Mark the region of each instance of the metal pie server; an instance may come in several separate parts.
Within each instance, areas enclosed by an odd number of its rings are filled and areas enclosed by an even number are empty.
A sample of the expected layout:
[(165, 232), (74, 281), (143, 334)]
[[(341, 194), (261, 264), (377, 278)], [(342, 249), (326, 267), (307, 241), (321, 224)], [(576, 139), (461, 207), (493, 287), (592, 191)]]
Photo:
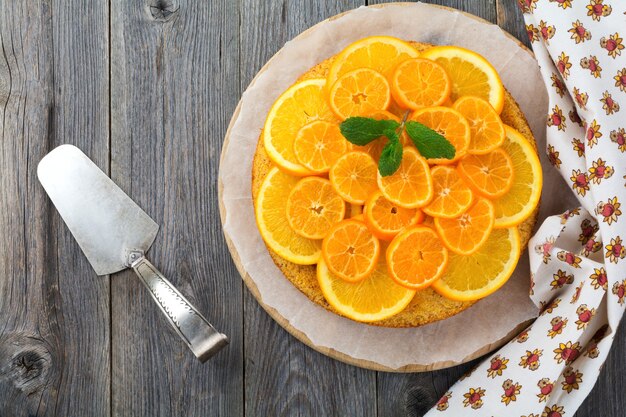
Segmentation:
[(97, 275), (108, 275), (131, 267), (146, 287), (166, 318), (200, 361), (205, 362), (228, 343), (228, 338), (216, 330), (166, 278), (146, 259), (145, 254), (152, 244), (157, 234), (159, 226), (80, 150), (72, 145), (61, 145), (45, 156), (40, 162), (37, 170), (38, 178), (84, 253)]

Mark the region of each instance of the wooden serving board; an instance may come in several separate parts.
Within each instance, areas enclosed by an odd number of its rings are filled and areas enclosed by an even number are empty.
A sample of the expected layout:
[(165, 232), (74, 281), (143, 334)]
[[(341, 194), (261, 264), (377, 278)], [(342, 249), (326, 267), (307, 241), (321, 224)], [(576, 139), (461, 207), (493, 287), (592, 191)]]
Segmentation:
[[(499, 337), (486, 337), (483, 343), (475, 344), (453, 358), (428, 361), (421, 360), (417, 361), (406, 360), (400, 364), (396, 362), (392, 364), (382, 355), (372, 355), (365, 357), (356, 355), (339, 346), (333, 346), (332, 342), (318, 343), (312, 339), (310, 330), (293, 323), (293, 318), (283, 313), (280, 306), (266, 302), (255, 275), (256, 271), (244, 267), (250, 260), (240, 253), (226, 224), (229, 214), (227, 205), (224, 200), (225, 190), (234, 185), (223, 178), (223, 172), (226, 168), (226, 155), (232, 140), (233, 131), (237, 122), (240, 117), (247, 98), (245, 92), (231, 119), (230, 124), (225, 136), (220, 163), (220, 176), (218, 186), (220, 213), (226, 241), (234, 262), (248, 288), (255, 298), (270, 316), (291, 334), (299, 340), (317, 351), (341, 361), (357, 366), (375, 370), (398, 372), (414, 372), (435, 370), (466, 362), (489, 352), (505, 343), (524, 328), (533, 317), (526, 316), (519, 320), (512, 320), (504, 332), (500, 329)], [(468, 19), (486, 30), (494, 30), (494, 25), (475, 16), (445, 7), (420, 4), (419, 7), (431, 8), (439, 14), (443, 11), (450, 14), (450, 18)], [(304, 31), (290, 42), (292, 44), (308, 38), (316, 31), (327, 29), (328, 24), (356, 11), (352, 10), (332, 17)], [(399, 7), (406, 8), (407, 13), (412, 13), (416, 5), (412, 3), (396, 3), (371, 6), (369, 7), (384, 12), (386, 8)], [(271, 67), (283, 50), (282, 49), (262, 67), (250, 84), (249, 91), (257, 82)], [(495, 28), (510, 42), (523, 51), (525, 57), (534, 59), (531, 52), (514, 37), (498, 28)], [(374, 326), (358, 323), (356, 327), (366, 331)], [(390, 346), (387, 354), (391, 357), (396, 355), (394, 346)], [(539, 148), (543, 146), (542, 139), (538, 138)], [(307, 303), (314, 304), (298, 292)], [(240, 167), (241, 175), (248, 175), (248, 171), (243, 172)], [(246, 148), (254, 152), (254, 145)], [(287, 280), (279, 275), (277, 279)], [(396, 329), (401, 332), (407, 329)], [(540, 80), (539, 76), (533, 80)], [(277, 93), (285, 90), (281, 88)], [(255, 229), (252, 233), (259, 233)], [(258, 250), (265, 250), (264, 246)], [(533, 68), (534, 72), (539, 68)], [(266, 115), (262, 115), (263, 121)], [(527, 298), (527, 286), (525, 290)]]

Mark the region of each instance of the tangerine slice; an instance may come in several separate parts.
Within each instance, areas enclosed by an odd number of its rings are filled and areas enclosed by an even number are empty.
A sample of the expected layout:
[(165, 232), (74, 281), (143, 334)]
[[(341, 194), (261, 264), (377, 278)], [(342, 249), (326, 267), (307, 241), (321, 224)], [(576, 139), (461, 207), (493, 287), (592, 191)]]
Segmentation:
[(471, 204), (473, 199), (473, 195), (471, 190), (464, 182), (453, 167), (445, 166), (436, 166), (431, 169), (431, 174), (433, 182), (434, 197), (430, 204), (423, 208), (424, 213), (433, 217), (454, 218), (463, 213)]
[(506, 125), (506, 138), (502, 147), (510, 157), (513, 163), (514, 180), (511, 189), (503, 196), (493, 201), (495, 212), (495, 221), (494, 228), (515, 226), (521, 223), (531, 215), (539, 203), (543, 182), (541, 165), (537, 152), (531, 143), (519, 132)]
[(378, 187), (385, 198), (401, 207), (408, 208), (417, 208), (422, 207), (428, 204), (433, 196), (433, 186), (429, 168), (425, 159), (418, 153), (416, 149), (409, 147), (404, 147), (402, 159), (399, 168), (394, 174), (384, 177), (378, 173)]
[(503, 149), (499, 148), (491, 152), (483, 155), (467, 155), (458, 163), (457, 170), (459, 174), (464, 180), (473, 190), (487, 198), (496, 198), (504, 195), (511, 189), (513, 182), (513, 164), (511, 159)]
[(488, 101), (497, 113), (501, 113), (504, 103), (504, 88), (496, 70), (486, 59), (477, 53), (464, 48), (453, 46), (436, 46), (422, 52), (421, 57), (433, 60), (443, 67), (451, 80), (451, 97), (454, 102), (460, 97), (468, 95), (480, 97)]
[(332, 273), (349, 282), (357, 282), (368, 276), (375, 269), (380, 253), (380, 244), (378, 240), (362, 221), (347, 219), (333, 226), (322, 242), (322, 255), (327, 266)]
[(396, 102), (402, 106), (409, 109), (416, 110), (424, 107), (439, 106), (443, 104), (449, 96), (451, 89), (451, 82), (443, 67), (431, 60), (422, 58), (413, 58), (405, 61), (398, 65), (393, 74), (390, 82), (392, 95)]
[(428, 159), (428, 163), (433, 164), (452, 164), (466, 154), (470, 142), (471, 134), (470, 127), (464, 116), (459, 112), (451, 108), (439, 106), (424, 108), (416, 111), (410, 116), (410, 120), (416, 121), (443, 135), (455, 148), (455, 155), (453, 159), (437, 158)]
[(405, 228), (414, 224), (421, 222), (423, 218), (423, 213), (417, 209), (410, 209), (401, 207), (385, 198), (381, 191), (376, 191), (366, 202), (363, 213), (366, 223), (370, 228), (375, 236), (383, 240), (391, 240), (400, 232)]
[(349, 72), (340, 77), (332, 86), (330, 90), (329, 97), (330, 106), (335, 115), (341, 119), (345, 119), (352, 116), (363, 115), (374, 111), (388, 109), (391, 98), (390, 87), (386, 78), (376, 71), (366, 68), (360, 68)]
[(451, 252), (446, 270), (441, 278), (433, 283), (432, 287), (436, 292), (449, 299), (461, 301), (470, 301), (477, 300), (493, 293), (506, 283), (514, 271), (519, 259), (521, 247), (519, 232), (515, 226), (510, 228), (494, 229), (480, 249), (471, 255), (458, 255)]
[(294, 153), (298, 162), (311, 171), (317, 174), (328, 172), (330, 168), (336, 161), (341, 156), (346, 152), (348, 143), (341, 133), (337, 124), (331, 123), (324, 121), (314, 121), (302, 127), (298, 132), (294, 141)]
[(406, 59), (418, 57), (419, 52), (408, 43), (400, 39), (388, 36), (374, 36), (361, 39), (349, 45), (341, 52), (335, 58), (329, 70), (327, 78), (329, 88), (333, 85), (341, 76), (353, 70), (360, 68), (367, 68), (372, 69), (382, 74), (386, 79), (390, 79), (391, 74), (398, 64)]
[(329, 172), (329, 178), (334, 188), (341, 197), (350, 203), (363, 205), (370, 194), (377, 190), (377, 167), (376, 163), (368, 153), (353, 151), (345, 154), (332, 166)]
[[(369, 154), (373, 157), (375, 161), (378, 161), (384, 147), (388, 143), (388, 139), (386, 136), (382, 136), (365, 145), (361, 146), (349, 143), (351, 150), (367, 152)], [(400, 122), (400, 118), (394, 114), (386, 110), (379, 110), (364, 115), (364, 116), (378, 120), (393, 120), (399, 123)], [(404, 130), (400, 136), (400, 140), (403, 146), (408, 146), (413, 144)]]
[(489, 200), (482, 198), (478, 198), (475, 204), (458, 217), (450, 219), (440, 218), (434, 218), (435, 227), (446, 247), (453, 252), (462, 255), (469, 255), (477, 251), (485, 242), (489, 236), (493, 227), (495, 217), (493, 204)]
[(294, 152), (294, 140), (301, 127), (315, 120), (323, 120), (336, 123), (336, 117), (329, 106), (323, 91), (326, 82), (325, 79), (310, 79), (295, 84), (285, 91), (274, 103), (268, 114), (263, 130), (263, 136), (264, 146), (270, 159), (281, 169), (293, 175), (304, 176), (314, 174), (299, 163)]
[(297, 234), (310, 239), (323, 239), (332, 226), (342, 220), (345, 214), (345, 204), (341, 197), (334, 190), (330, 182), (326, 179), (315, 177), (307, 177), (300, 180), (292, 190), (287, 199), (286, 209), (287, 219), (290, 226)]
[(494, 150), (503, 143), (505, 136), (504, 126), (498, 114), (488, 102), (480, 98), (471, 96), (466, 96), (459, 98), (452, 107), (465, 116), (470, 126), (471, 136), (470, 143), (467, 152), (471, 154), (484, 154)]
[(381, 257), (375, 269), (368, 277), (356, 284), (344, 280), (331, 273), (322, 258), (317, 265), (317, 277), (320, 288), (324, 297), (331, 306), (341, 314), (354, 320), (365, 322), (378, 321), (392, 316), (405, 309), (415, 295), (415, 291), (399, 285), (389, 276), (383, 257)]
[(321, 241), (308, 239), (296, 234), (290, 226), (286, 217), (286, 205), (289, 194), (298, 181), (297, 177), (290, 176), (274, 166), (268, 173), (261, 185), (255, 201), (255, 216), (260, 233), (267, 246), (283, 258), (293, 263), (305, 265), (315, 264), (321, 258)]
[(394, 238), (387, 249), (386, 258), (389, 274), (397, 283), (407, 288), (418, 290), (428, 287), (444, 273), (448, 259), (448, 251), (434, 231), (427, 226), (416, 225), (406, 229)]

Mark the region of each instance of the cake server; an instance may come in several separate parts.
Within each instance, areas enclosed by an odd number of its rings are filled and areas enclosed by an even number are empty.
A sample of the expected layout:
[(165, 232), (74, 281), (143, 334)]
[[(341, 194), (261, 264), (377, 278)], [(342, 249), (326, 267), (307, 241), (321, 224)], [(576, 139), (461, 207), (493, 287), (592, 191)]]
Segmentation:
[(228, 338), (216, 330), (198, 311), (145, 257), (157, 234), (159, 226), (80, 150), (72, 145), (61, 145), (45, 156), (38, 165), (37, 173), (39, 180), (82, 250), (97, 275), (109, 275), (127, 268), (132, 268), (170, 323), (200, 361), (205, 362), (228, 343)]

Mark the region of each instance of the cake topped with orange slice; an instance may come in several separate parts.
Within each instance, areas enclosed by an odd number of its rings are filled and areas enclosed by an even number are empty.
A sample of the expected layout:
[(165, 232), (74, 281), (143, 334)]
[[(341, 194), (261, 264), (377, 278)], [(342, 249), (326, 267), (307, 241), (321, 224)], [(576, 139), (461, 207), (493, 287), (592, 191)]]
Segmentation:
[(534, 139), (521, 110), (503, 86), (498, 73), (486, 59), (475, 52), (455, 46), (435, 46), (384, 36), (375, 36), (355, 41), (338, 54), (312, 68), (278, 97), (269, 112), (256, 150), (252, 173), (252, 187), (257, 225), (269, 252), (281, 272), (311, 300), (329, 310), (353, 320), (391, 327), (413, 327), (450, 317), (499, 289), (511, 276), (535, 223), (543, 179)]

